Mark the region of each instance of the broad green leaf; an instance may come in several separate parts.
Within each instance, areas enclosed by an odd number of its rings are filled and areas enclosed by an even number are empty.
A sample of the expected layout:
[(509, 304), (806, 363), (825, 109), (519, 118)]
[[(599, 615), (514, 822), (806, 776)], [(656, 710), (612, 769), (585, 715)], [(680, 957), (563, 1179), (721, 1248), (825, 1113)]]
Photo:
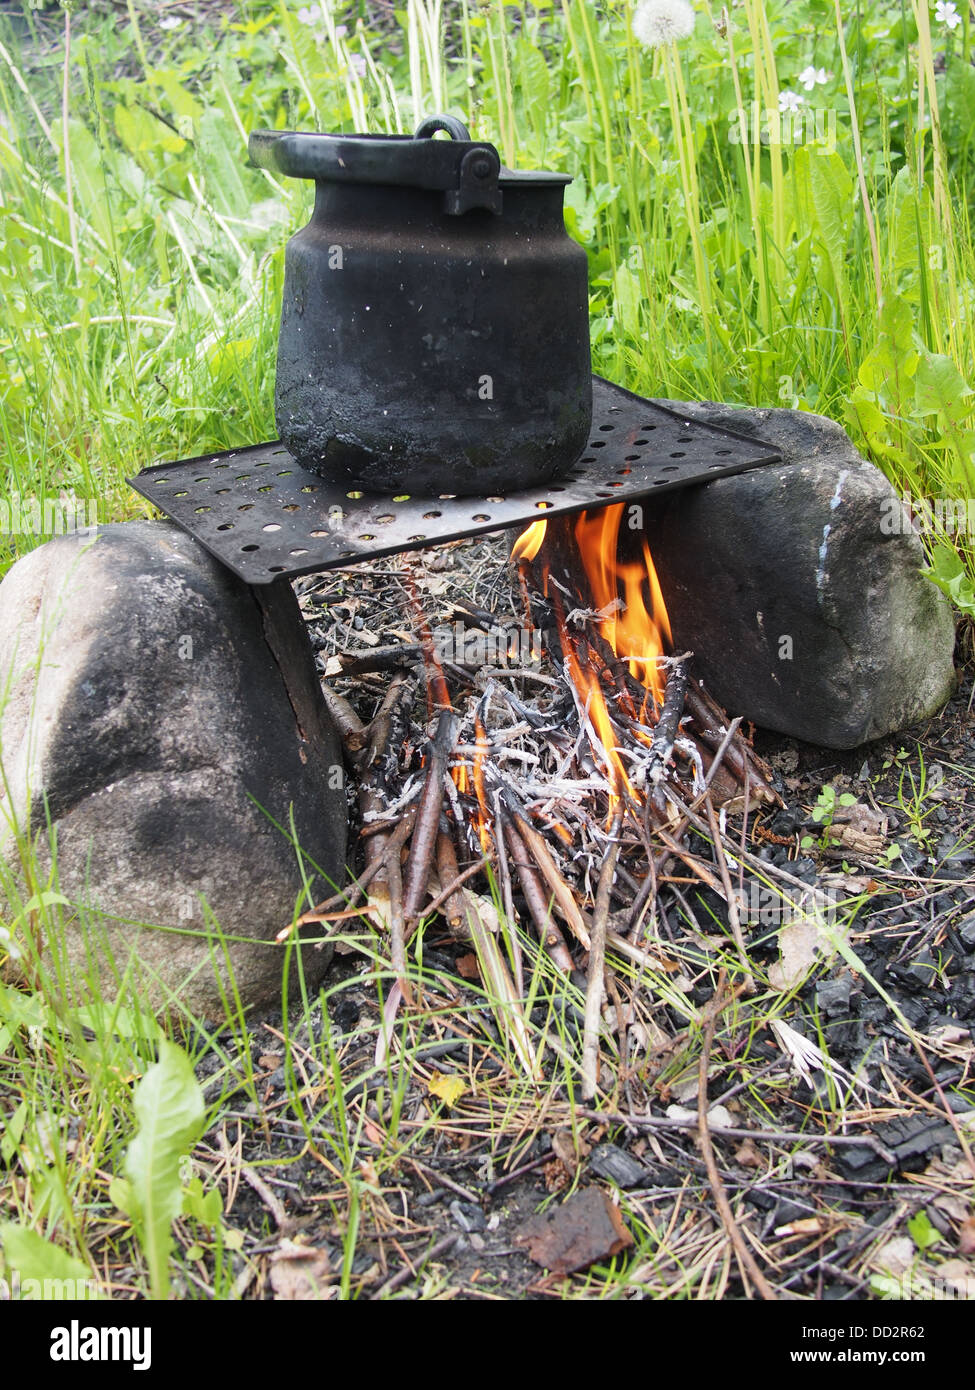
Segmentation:
[(876, 343), (861, 365), (858, 374), (861, 385), (877, 393), (888, 403), (896, 406), (909, 399), (907, 387), (914, 377), (918, 366), (918, 357), (913, 338), (914, 314), (910, 306), (900, 297), (892, 295), (885, 301), (879, 317), (879, 335)]
[(842, 159), (837, 153), (811, 149), (809, 160), (810, 185), (814, 210), (821, 241), (828, 260), (837, 292), (843, 292), (846, 281), (845, 258), (853, 221), (853, 181)]
[(641, 330), (643, 299), (640, 282), (636, 275), (625, 262), (617, 268), (614, 278), (614, 313), (617, 322), (630, 336), (639, 337)]
[(514, 64), (528, 122), (534, 128), (543, 129), (549, 101), (550, 70), (543, 56), (527, 38), (519, 38), (514, 45)]
[(31, 1229), (8, 1223), (0, 1227), (0, 1239), (4, 1255), (6, 1283), (13, 1293), (25, 1299), (64, 1300), (90, 1300), (98, 1297), (90, 1268)]
[(130, 1185), (128, 1210), (133, 1219), (148, 1263), (153, 1297), (166, 1298), (169, 1288), (168, 1262), (172, 1245), (172, 1223), (183, 1207), (179, 1162), (202, 1132), (205, 1112), (203, 1096), (185, 1052), (163, 1039), (158, 1062), (149, 1069), (135, 1089), (134, 1107), (139, 1129), (128, 1150), (123, 1168)]
[(952, 602), (961, 611), (971, 616), (975, 616), (975, 589), (960, 556), (952, 545), (944, 543), (936, 550), (930, 567), (923, 572)]
[(949, 357), (939, 354), (924, 354), (918, 364), (915, 385), (915, 405), (920, 414), (938, 414), (951, 424), (955, 424), (972, 411), (972, 390), (953, 361)]

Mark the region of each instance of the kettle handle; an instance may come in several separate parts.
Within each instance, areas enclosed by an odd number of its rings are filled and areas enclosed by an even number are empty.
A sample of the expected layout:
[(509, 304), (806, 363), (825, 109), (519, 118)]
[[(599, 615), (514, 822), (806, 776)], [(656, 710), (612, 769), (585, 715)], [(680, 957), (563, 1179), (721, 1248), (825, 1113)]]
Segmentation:
[[(472, 142), (465, 124), (450, 115), (429, 116), (418, 126), (414, 136), (373, 136), (254, 131), (249, 137), (248, 150), (252, 164), (288, 176), (336, 182), (411, 187), (444, 193), (444, 211), (456, 215), (478, 207), (500, 215), (503, 197), (498, 184), (502, 164), (496, 147), (486, 142)], [(453, 137), (448, 141), (436, 141), (431, 138), (440, 129)]]
[(470, 142), (472, 138), (468, 129), (464, 123), (457, 118), (449, 115), (440, 114), (425, 118), (416, 128), (413, 138), (418, 139), (432, 137), (436, 131), (446, 132), (455, 140)]

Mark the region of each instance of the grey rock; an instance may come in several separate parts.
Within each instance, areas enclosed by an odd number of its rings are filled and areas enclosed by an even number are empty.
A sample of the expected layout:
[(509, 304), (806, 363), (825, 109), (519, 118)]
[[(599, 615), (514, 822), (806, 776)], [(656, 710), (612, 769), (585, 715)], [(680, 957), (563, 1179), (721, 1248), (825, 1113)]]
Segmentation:
[(902, 505), (882, 473), (860, 456), (842, 428), (827, 418), (785, 409), (739, 409), (725, 405), (662, 401), (687, 416), (760, 438), (779, 450), (784, 462), (656, 498), (646, 529), (672, 623), (676, 650), (694, 650), (694, 672), (724, 706), (764, 727), (828, 747), (849, 748), (900, 729), (937, 711), (954, 690), (952, 613), (946, 598), (920, 573), (926, 557)]
[[(324, 898), (343, 877), (347, 821), (340, 746), (324, 706), (297, 601), (286, 583), (252, 590), (169, 523), (137, 522), (54, 539), (17, 562), (0, 585), (0, 688), (10, 682), (0, 721), (0, 752), (10, 793), (0, 786), (0, 846), (9, 864), (17, 865), (11, 823), (37, 834), (49, 816), (57, 835), (57, 885), (77, 909), (66, 913), (57, 977), (69, 988), (87, 974), (90, 948), (107, 991), (131, 960), (138, 987), (155, 1008), (177, 1001), (200, 1016), (222, 1017), (221, 990), (228, 984), (223, 948), (206, 934), (213, 921), (231, 938), (225, 948), (243, 1004), (250, 1007), (280, 1001), (284, 950), (272, 942), (302, 897), (302, 874), (290, 836), (290, 815), (313, 897)], [(305, 980), (313, 987), (327, 968), (329, 952), (305, 946), (300, 951)], [(41, 836), (41, 864), (47, 857), (47, 834)]]

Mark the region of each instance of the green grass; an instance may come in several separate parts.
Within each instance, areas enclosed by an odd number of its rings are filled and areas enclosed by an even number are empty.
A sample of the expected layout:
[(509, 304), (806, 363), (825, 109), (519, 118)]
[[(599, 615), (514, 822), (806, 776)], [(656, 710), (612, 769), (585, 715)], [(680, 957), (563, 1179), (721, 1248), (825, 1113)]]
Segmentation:
[[(974, 265), (970, 231), (975, 105), (969, 26), (931, 31), (924, 8), (897, 2), (841, 13), (829, 0), (744, 1), (723, 33), (701, 9), (693, 39), (649, 54), (633, 39), (626, 5), (446, 5), (439, 35), (434, 0), (413, 0), (401, 22), (371, 28), (356, 6), (311, 26), (286, 5), (243, 3), (233, 17), (216, 7), (205, 24), (158, 30), (151, 7), (130, 4), (128, 24), (93, 8), (68, 19), (30, 12), (0, 29), (0, 152), (4, 378), (0, 401), (7, 484), (17, 495), (96, 498), (105, 520), (141, 512), (123, 477), (148, 462), (240, 444), (272, 433), (273, 361), (285, 239), (305, 218), (311, 188), (245, 167), (245, 134), (256, 126), (408, 131), (421, 113), (443, 106), (466, 118), (478, 135), (495, 139), (510, 163), (571, 171), (567, 223), (590, 254), (594, 365), (639, 392), (816, 410), (840, 419), (900, 487), (918, 497), (971, 495)], [(775, 130), (780, 96), (801, 94), (803, 124)], [(797, 78), (811, 64), (828, 77), (806, 94)], [(34, 540), (20, 536), (5, 560)]]
[[(589, 252), (594, 368), (642, 394), (788, 406), (836, 417), (900, 489), (917, 498), (975, 496), (975, 259), (971, 236), (975, 174), (975, 76), (969, 15), (955, 32), (932, 31), (927, 9), (911, 0), (856, 7), (825, 0), (742, 0), (724, 31), (701, 3), (694, 37), (674, 50), (642, 51), (623, 3), (447, 4), (416, 0), (380, 23), (359, 3), (302, 24), (296, 3), (215, 7), (198, 27), (159, 28), (156, 7), (129, 0), (126, 18), (113, 6), (0, 19), (0, 433), (4, 499), (26, 504), (69, 495), (95, 504), (103, 522), (147, 514), (124, 478), (149, 463), (253, 442), (273, 434), (273, 370), (286, 238), (307, 219), (312, 189), (245, 166), (246, 132), (261, 127), (404, 132), (436, 108), (457, 113), (516, 166), (568, 170), (567, 227)], [(33, 947), (60, 932), (69, 910), (26, 837), (21, 883), (5, 873), (2, 954), (20, 949), (34, 988), (0, 994), (0, 1088), (4, 1092), (3, 1191), (10, 1220), (51, 1238), (106, 1288), (147, 1293), (161, 1282), (111, 1192), (135, 1132), (134, 1085), (155, 1060), (160, 1032), (125, 972), (118, 1004), (104, 1005), (93, 982), (85, 1000)], [(351, 1078), (326, 1021), (346, 984), (308, 996), (286, 1030), (285, 1115), (328, 1176), (327, 1203), (342, 1237), (339, 1295), (352, 1296), (361, 1231), (385, 1220), (383, 1184), (434, 1121), (404, 1114), (407, 1074), (421, 1056), (419, 1023), (403, 1016), (382, 1062)], [(573, 1127), (579, 1062), (564, 1019), (573, 995), (525, 940), (530, 1000), (546, 1014), (529, 1032), (551, 1072), (541, 1101), (505, 1035), (484, 1024), (476, 1039), (499, 1073), (437, 1120), (448, 1137), (489, 1122), (519, 1153), (542, 1102)], [(720, 1293), (730, 1266), (714, 1267), (715, 1239), (634, 1214), (638, 1258), (586, 1276), (582, 1297)], [(171, 1273), (183, 1297), (236, 1297), (247, 1287), (248, 1253), (236, 1221), (207, 1204), (214, 1185), (199, 1154), (202, 1175), (186, 1176)], [(179, 1015), (171, 1027), (194, 1061), (208, 1058), (207, 1124), (261, 1103), (251, 1027), (231, 988), (221, 1031)], [(764, 119), (810, 64), (828, 75), (803, 97), (814, 114), (799, 144), (763, 140)], [(670, 976), (618, 962), (622, 981), (684, 1010), (690, 1034), (673, 1072), (698, 1055), (697, 1011)], [(973, 605), (971, 538), (934, 534), (940, 579), (961, 607)], [(761, 971), (742, 1055), (721, 1068), (746, 1077), (753, 1035), (790, 1000), (769, 995)], [(471, 1016), (418, 961), (413, 973), (443, 1015)], [(0, 536), (0, 574), (43, 535)], [(742, 1100), (761, 1121), (782, 1078), (748, 1088)], [(924, 787), (902, 780), (899, 803), (922, 830)], [(395, 975), (374, 944), (369, 979), (381, 998)], [(504, 1007), (485, 992), (477, 998), (485, 1021)], [(740, 966), (730, 948), (721, 959), (733, 979)], [(697, 981), (709, 975), (687, 960), (681, 969)]]

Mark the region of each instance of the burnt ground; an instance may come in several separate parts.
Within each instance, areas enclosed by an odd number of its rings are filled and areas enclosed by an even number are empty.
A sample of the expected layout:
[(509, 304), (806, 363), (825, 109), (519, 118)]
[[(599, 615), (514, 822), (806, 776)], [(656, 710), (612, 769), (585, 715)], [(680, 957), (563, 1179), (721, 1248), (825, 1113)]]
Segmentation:
[[(811, 1301), (975, 1297), (975, 1066), (975, 665), (967, 629), (958, 646), (959, 688), (940, 717), (850, 753), (836, 753), (756, 730), (754, 743), (774, 767), (787, 808), (748, 827), (751, 852), (836, 895), (846, 950), (822, 949), (799, 966), (794, 986), (772, 990), (766, 972), (779, 959), (781, 918), (772, 908), (747, 928), (758, 988), (718, 1011), (713, 1041), (701, 1035), (727, 962), (727, 911), (718, 895), (691, 887), (660, 921), (662, 966), (649, 980), (615, 962), (609, 976), (620, 1045), (601, 1078), (599, 1105), (583, 1105), (558, 1051), (580, 1045), (583, 995), (543, 979), (533, 1003), (531, 1021), (550, 1041), (543, 1084), (533, 1087), (513, 1063), (480, 989), (470, 946), (454, 940), (434, 917), (410, 949), (421, 985), (415, 1009), (400, 1009), (386, 1058), (375, 1064), (388, 979), (367, 942), (336, 956), (323, 996), (305, 1010), (252, 1022), (248, 1085), (204, 1142), (214, 1177), (232, 1196), (227, 1217), (238, 1233), (235, 1291), (247, 1298), (466, 1299), (735, 1299), (759, 1296), (753, 1279), (741, 1271), (708, 1171), (694, 1108), (703, 1047), (716, 1168), (738, 1225), (775, 1297)], [(411, 640), (406, 591), (391, 561), (298, 583), (323, 668), (330, 654)], [(538, 1210), (558, 1212), (569, 1195), (592, 1188), (605, 1191), (634, 1243), (613, 1255), (602, 1231), (575, 1272), (554, 1272), (527, 1254), (524, 1227)], [(448, 613), (458, 594), (503, 613), (505, 548), (464, 542), (424, 557), (412, 570), (428, 612)], [(389, 672), (336, 682), (369, 719)], [(796, 1033), (820, 1050), (806, 1066), (796, 1065)], [(824, 785), (834, 789), (833, 815), (814, 820)]]

